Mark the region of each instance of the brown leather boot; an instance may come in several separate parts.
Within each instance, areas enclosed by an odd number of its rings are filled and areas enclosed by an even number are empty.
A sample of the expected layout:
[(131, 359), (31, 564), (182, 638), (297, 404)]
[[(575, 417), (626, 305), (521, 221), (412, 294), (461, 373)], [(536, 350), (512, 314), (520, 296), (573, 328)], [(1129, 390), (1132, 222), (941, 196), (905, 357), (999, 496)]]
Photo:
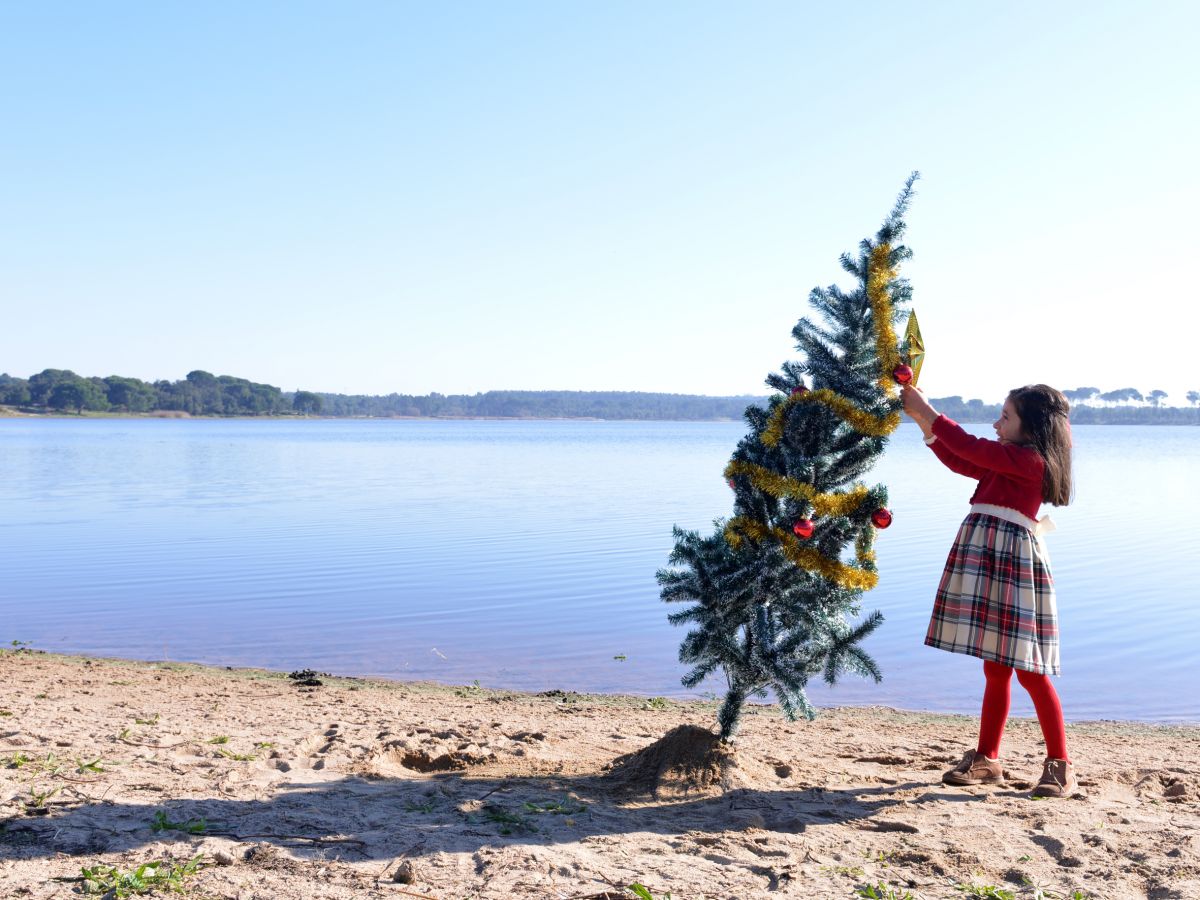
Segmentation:
[(1078, 790), (1078, 785), (1074, 772), (1072, 763), (1067, 760), (1051, 758), (1047, 758), (1044, 763), (1043, 773), (1038, 783), (1033, 790), (1032, 796), (1039, 798), (1061, 798), (1069, 796)]
[(990, 760), (984, 755), (974, 750), (967, 750), (960, 764), (943, 774), (942, 781), (948, 785), (965, 786), (984, 784), (996, 784), (1004, 781), (1004, 774), (999, 760)]

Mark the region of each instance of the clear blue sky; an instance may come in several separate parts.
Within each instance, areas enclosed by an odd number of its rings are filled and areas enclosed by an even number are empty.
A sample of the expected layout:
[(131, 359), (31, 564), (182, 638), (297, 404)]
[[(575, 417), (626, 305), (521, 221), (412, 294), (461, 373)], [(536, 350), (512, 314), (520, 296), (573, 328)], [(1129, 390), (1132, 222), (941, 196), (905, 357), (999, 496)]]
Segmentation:
[(878, 227), (909, 171), (923, 171), (907, 237), (916, 257), (907, 268), (929, 349), (923, 384), (931, 393), (998, 398), (1021, 382), (1169, 390), (1173, 403), (1200, 385), (1196, 351), (1200, 322), (1197, 257), (1200, 3), (1186, 2), (820, 4), (760, 2), (63, 2), (27, 0), (0, 4), (0, 157), (4, 185), (0, 199), (0, 370), (24, 377), (48, 367), (176, 380), (195, 367), (296, 389), (362, 393), (554, 389), (761, 393), (763, 376), (793, 354), (790, 332), (813, 285), (844, 281), (836, 258)]

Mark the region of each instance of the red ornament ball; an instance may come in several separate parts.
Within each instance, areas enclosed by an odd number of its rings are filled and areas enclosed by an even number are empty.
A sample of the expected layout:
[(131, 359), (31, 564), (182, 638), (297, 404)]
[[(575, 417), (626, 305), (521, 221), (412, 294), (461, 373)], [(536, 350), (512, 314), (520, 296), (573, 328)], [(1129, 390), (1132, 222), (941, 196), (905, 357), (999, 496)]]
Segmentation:
[(877, 528), (882, 529), (889, 527), (893, 520), (893, 515), (887, 508), (879, 508), (872, 513), (871, 518), (873, 523)]
[(808, 392), (808, 387), (801, 385), (791, 390), (791, 395), (793, 396), (802, 395)]
[(793, 525), (793, 532), (799, 537), (803, 539), (807, 539), (811, 537), (815, 529), (815, 523), (810, 519), (804, 518), (796, 521)]
[(734, 480), (731, 478), (727, 479), (727, 483), (730, 488), (736, 490), (736, 486)]
[(914, 376), (913, 370), (909, 365), (901, 364), (896, 367), (893, 371), (893, 376), (896, 382), (903, 385), (910, 384)]

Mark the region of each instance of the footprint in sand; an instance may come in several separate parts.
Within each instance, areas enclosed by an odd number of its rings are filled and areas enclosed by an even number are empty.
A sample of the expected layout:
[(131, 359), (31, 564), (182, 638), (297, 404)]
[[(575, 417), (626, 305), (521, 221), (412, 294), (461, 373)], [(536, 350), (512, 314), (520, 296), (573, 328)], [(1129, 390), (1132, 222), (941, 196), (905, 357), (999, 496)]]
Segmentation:
[(873, 763), (881, 765), (894, 766), (904, 766), (913, 764), (912, 758), (895, 755), (878, 755), (876, 756), (870, 756), (856, 757), (853, 761), (863, 763)]
[[(315, 770), (320, 770), (326, 767), (328, 755), (340, 746), (344, 746), (345, 741), (341, 734), (341, 726), (337, 723), (333, 723), (316, 734), (302, 740), (297, 748), (297, 757), (307, 757), (308, 767)], [(280, 769), (280, 764), (275, 766)]]
[(402, 772), (428, 774), (463, 770), (469, 767), (495, 761), (497, 753), (490, 745), (475, 742), (471, 736), (454, 729), (435, 732), (426, 728), (417, 728), (398, 738), (381, 742), (368, 754), (366, 768), (369, 773), (380, 775), (398, 774)]
[(1139, 771), (1140, 778), (1133, 786), (1134, 792), (1141, 797), (1162, 798), (1176, 802), (1200, 798), (1197, 780), (1182, 774), (1176, 774), (1166, 770)]

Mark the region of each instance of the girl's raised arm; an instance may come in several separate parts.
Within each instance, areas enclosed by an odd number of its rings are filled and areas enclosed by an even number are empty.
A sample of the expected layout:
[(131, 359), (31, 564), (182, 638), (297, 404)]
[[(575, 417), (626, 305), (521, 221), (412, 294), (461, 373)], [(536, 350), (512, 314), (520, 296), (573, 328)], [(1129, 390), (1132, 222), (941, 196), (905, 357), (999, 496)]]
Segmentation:
[(929, 428), (939, 443), (945, 441), (946, 449), (962, 459), (988, 470), (999, 472), (1013, 477), (1040, 482), (1043, 474), (1044, 462), (1036, 450), (1016, 444), (1003, 443), (970, 435), (955, 422), (944, 415), (938, 415)]
[(958, 474), (977, 479), (981, 478), (987, 473), (988, 469), (960, 457), (944, 442), (937, 439), (932, 430), (933, 423), (939, 418), (939, 413), (932, 406), (919, 389), (906, 384), (900, 391), (905, 411), (921, 428), (926, 441), (938, 458), (950, 469)]
[(934, 453), (945, 466), (958, 474), (977, 479), (982, 478), (989, 470), (965, 459), (955, 454), (944, 441), (933, 436), (933, 440), (927, 442)]

